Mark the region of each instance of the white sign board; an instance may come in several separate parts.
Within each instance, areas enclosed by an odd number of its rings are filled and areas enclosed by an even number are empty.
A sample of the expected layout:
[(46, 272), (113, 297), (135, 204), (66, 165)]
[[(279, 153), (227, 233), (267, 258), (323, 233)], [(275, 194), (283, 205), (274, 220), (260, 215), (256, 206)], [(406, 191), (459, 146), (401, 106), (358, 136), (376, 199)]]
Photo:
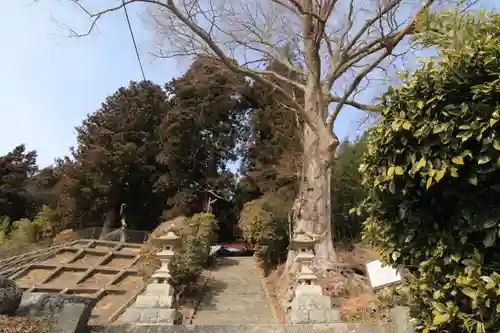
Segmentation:
[(403, 280), (403, 278), (400, 271), (388, 266), (383, 266), (380, 260), (375, 260), (366, 264), (366, 268), (371, 285), (373, 289), (378, 289), (394, 284), (401, 283)]

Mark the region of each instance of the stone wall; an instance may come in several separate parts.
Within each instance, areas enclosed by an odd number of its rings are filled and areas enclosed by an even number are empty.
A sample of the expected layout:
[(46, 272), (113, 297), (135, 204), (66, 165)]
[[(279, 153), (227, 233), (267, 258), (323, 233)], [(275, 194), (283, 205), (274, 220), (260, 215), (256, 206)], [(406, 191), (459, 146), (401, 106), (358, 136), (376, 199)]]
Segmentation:
[(303, 332), (312, 333), (393, 333), (391, 325), (387, 324), (375, 325), (377, 324), (346, 324), (336, 323), (334, 324), (278, 325), (221, 325), (199, 326), (195, 325), (191, 326), (175, 325), (177, 326), (157, 325), (132, 325), (98, 326), (92, 327), (90, 333), (222, 333), (305, 333)]
[(31, 293), (25, 292), (18, 310), (16, 314), (23, 316), (48, 317), (54, 319), (54, 327), (52, 333), (85, 333), (87, 330), (87, 324), (90, 318), (95, 303), (94, 299), (84, 297), (46, 293)]

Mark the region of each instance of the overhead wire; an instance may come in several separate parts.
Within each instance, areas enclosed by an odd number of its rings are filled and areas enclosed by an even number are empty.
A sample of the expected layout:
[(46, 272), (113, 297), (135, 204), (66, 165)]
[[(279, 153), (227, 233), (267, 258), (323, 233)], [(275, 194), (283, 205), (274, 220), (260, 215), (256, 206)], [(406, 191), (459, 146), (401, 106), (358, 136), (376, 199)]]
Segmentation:
[(135, 38), (130, 21), (127, 8), (125, 1), (126, 0), (122, 0), (122, 2), (125, 14), (126, 19), (130, 33), (134, 47), (136, 55), (139, 65), (142, 75), (144, 82), (146, 78), (144, 70), (140, 56)]

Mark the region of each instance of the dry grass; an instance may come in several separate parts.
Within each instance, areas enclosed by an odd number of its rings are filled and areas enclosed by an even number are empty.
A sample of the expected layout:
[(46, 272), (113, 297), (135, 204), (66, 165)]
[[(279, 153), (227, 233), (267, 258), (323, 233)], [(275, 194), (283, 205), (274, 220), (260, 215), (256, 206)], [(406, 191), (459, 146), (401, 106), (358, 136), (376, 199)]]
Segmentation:
[(337, 249), (337, 253), (339, 257), (339, 261), (343, 263), (347, 263), (352, 265), (360, 269), (364, 269), (365, 264), (370, 261), (379, 259), (379, 255), (375, 249), (365, 246), (359, 243), (353, 245), (349, 247), (341, 247)]
[(266, 293), (268, 297), (276, 315), (281, 322), (284, 323), (285, 313), (281, 304), (279, 293), (279, 285), (284, 269), (284, 265), (279, 266), (268, 274), (266, 274), (265, 270), (261, 267), (260, 262), (256, 259), (256, 265), (263, 280), (266, 288)]
[(0, 315), (0, 332), (5, 333), (48, 333), (52, 332), (53, 324), (52, 319), (18, 316), (6, 316)]
[(65, 229), (60, 232), (54, 236), (52, 243), (55, 245), (64, 244), (72, 241), (77, 240), (80, 238), (77, 233), (72, 230), (74, 229)]
[[(375, 250), (360, 244), (356, 244), (352, 246), (336, 249), (342, 268), (328, 272), (326, 276), (320, 277), (319, 283), (323, 287), (324, 293), (332, 298), (333, 305), (341, 311), (342, 320), (348, 322), (367, 322), (384, 321), (388, 320), (387, 311), (387, 303), (382, 308), (377, 296), (372, 289), (365, 271), (365, 264), (370, 261), (378, 259), (378, 255)], [(284, 264), (270, 273), (265, 279), (268, 289), (268, 293), (271, 298), (278, 315), (283, 317), (285, 312), (282, 306), (286, 297), (286, 292), (290, 285), (282, 285), (292, 283), (286, 279), (282, 279)]]
[(50, 239), (46, 239), (38, 242), (32, 243), (16, 243), (10, 240), (5, 241), (5, 242), (0, 244), (0, 259), (10, 258), (11, 257), (38, 250), (50, 247), (52, 244)]
[(377, 305), (376, 295), (372, 292), (364, 292), (348, 297), (343, 298), (339, 300), (339, 307), (341, 312), (342, 320), (348, 322), (374, 322), (384, 320), (386, 314), (380, 310)]
[(370, 261), (375, 260), (379, 258), (378, 253), (372, 248), (364, 246), (361, 244), (355, 244), (348, 247), (338, 248), (337, 253), (339, 258), (339, 262), (345, 265), (345, 267), (335, 271), (329, 272), (328, 276), (322, 281), (323, 285), (327, 291), (332, 296), (335, 306), (340, 309), (343, 321), (350, 322), (371, 322), (387, 320), (387, 316), (386, 309), (380, 308), (376, 293), (372, 289), (366, 271), (365, 264)]

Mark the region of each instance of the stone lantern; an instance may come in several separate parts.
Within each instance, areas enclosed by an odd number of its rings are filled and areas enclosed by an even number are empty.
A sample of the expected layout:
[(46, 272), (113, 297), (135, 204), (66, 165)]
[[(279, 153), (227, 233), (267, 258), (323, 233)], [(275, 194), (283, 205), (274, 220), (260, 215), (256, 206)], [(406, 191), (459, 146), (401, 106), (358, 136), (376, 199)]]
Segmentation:
[(125, 323), (144, 324), (153, 324), (172, 325), (179, 322), (179, 315), (174, 295), (174, 288), (168, 283), (171, 276), (169, 267), (176, 250), (181, 246), (181, 238), (175, 234), (170, 226), (164, 235), (152, 238), (151, 242), (161, 250), (156, 254), (160, 260), (161, 266), (152, 276), (152, 283), (147, 285), (145, 290), (142, 295), (137, 296), (135, 301), (121, 316), (120, 321)]
[(160, 260), (161, 266), (152, 276), (154, 283), (168, 283), (168, 279), (171, 277), (170, 272), (170, 264), (172, 260), (175, 253), (174, 251), (180, 246), (181, 239), (171, 230), (169, 229), (167, 233), (159, 237), (154, 238), (152, 241), (153, 243), (158, 245), (161, 249), (157, 254), (157, 256)]
[(340, 312), (336, 310), (332, 309), (332, 303), (330, 297), (323, 294), (322, 288), (318, 283), (318, 278), (311, 269), (311, 265), (314, 258), (314, 249), (316, 241), (300, 228), (296, 233), (290, 244), (291, 248), (297, 252), (294, 262), (300, 266), (299, 272), (296, 278), (294, 297), (288, 306), (287, 321), (292, 324), (325, 323), (340, 322)]
[(314, 248), (316, 241), (310, 237), (300, 228), (296, 233), (294, 238), (291, 241), (290, 246), (292, 250), (296, 251), (297, 254), (295, 258), (295, 262), (301, 265), (301, 267), (304, 265), (309, 265), (312, 261), (314, 257)]
[(295, 262), (300, 266), (298, 275), (296, 280), (295, 297), (304, 294), (311, 294), (322, 295), (322, 289), (317, 282), (318, 278), (311, 269), (310, 266), (314, 257), (314, 248), (316, 241), (309, 236), (300, 228), (291, 242), (291, 248), (297, 252), (295, 259)]
[(310, 268), (309, 266), (303, 265), (299, 274), (297, 278), (297, 284), (298, 286), (305, 285), (309, 285), (307, 286), (313, 285), (317, 285), (317, 282), (318, 278), (313, 272)]

